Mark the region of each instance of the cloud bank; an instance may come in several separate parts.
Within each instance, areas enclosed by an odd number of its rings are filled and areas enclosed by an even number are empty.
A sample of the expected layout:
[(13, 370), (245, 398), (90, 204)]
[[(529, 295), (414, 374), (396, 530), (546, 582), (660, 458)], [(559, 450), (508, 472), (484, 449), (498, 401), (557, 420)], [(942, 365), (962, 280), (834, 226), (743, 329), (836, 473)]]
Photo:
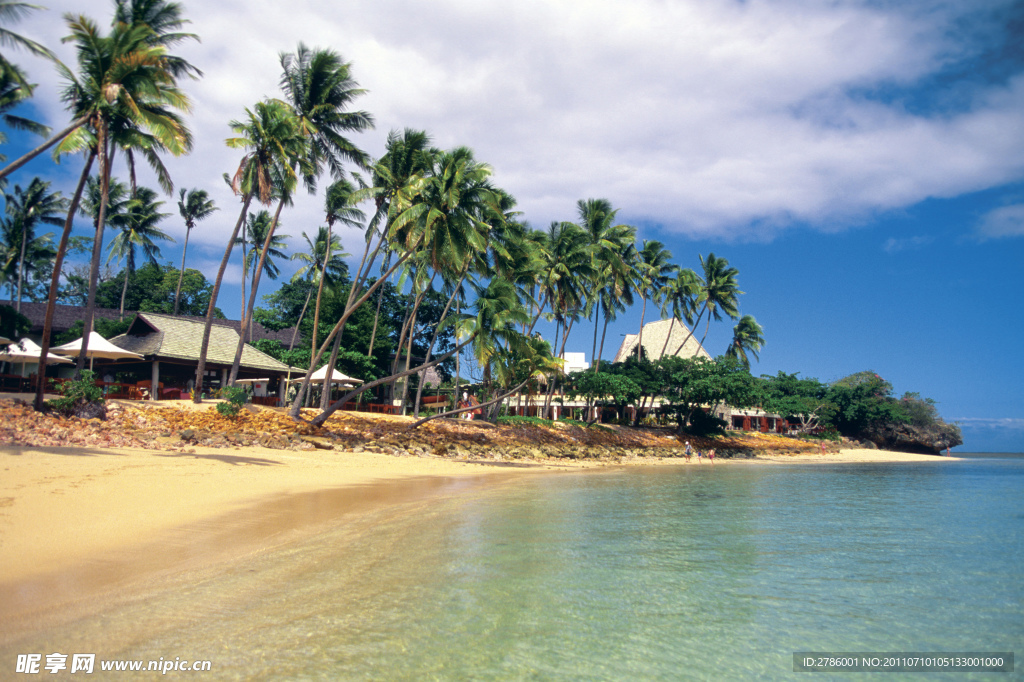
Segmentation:
[[(237, 167), (240, 154), (223, 146), (229, 123), (262, 97), (278, 95), (278, 52), (294, 50), (298, 42), (333, 48), (353, 62), (354, 76), (369, 92), (358, 104), (376, 117), (378, 129), (355, 140), (373, 155), (381, 155), (388, 130), (410, 127), (428, 130), (438, 146), (468, 145), (495, 170), (494, 182), (514, 194), (532, 225), (573, 218), (576, 199), (605, 196), (621, 209), (619, 218), (693, 236), (765, 240), (795, 224), (831, 231), (868, 216), (935, 197), (950, 197), (1024, 179), (1024, 68), (1010, 60), (991, 58), (992, 45), (1005, 41), (1006, 9), (1015, 3), (931, 2), (672, 1), (526, 0), (515, 3), (478, 3), (459, 0), (325, 3), (226, 0), (204, 3), (184, 3), (202, 44), (186, 44), (178, 51), (205, 71), (204, 79), (185, 85), (196, 105), (190, 120), (197, 140), (193, 155), (168, 163), (179, 186), (207, 188), (223, 210), (192, 238), (201, 244), (223, 244), (239, 207), (220, 178)], [(101, 23), (109, 21), (110, 7), (59, 0), (18, 28), (72, 59), (59, 13), (84, 10)], [(54, 125), (66, 120), (56, 96), (59, 81), (48, 67), (24, 58), (39, 83), (38, 104)], [(319, 197), (300, 197), (296, 208), (284, 214), (284, 231), (296, 237), (322, 223)], [(995, 237), (1020, 228), (995, 215), (990, 229)], [(981, 62), (1000, 64), (997, 74), (974, 69)]]

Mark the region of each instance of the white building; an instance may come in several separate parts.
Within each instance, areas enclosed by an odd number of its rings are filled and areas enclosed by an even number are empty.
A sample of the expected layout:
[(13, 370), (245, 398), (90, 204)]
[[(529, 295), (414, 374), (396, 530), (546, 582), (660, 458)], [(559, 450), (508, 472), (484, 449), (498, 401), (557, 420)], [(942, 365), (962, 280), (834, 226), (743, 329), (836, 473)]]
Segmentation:
[(586, 362), (584, 352), (566, 352), (561, 357), (565, 364), (563, 370), (566, 375), (576, 371), (582, 371), (590, 368), (590, 363)]

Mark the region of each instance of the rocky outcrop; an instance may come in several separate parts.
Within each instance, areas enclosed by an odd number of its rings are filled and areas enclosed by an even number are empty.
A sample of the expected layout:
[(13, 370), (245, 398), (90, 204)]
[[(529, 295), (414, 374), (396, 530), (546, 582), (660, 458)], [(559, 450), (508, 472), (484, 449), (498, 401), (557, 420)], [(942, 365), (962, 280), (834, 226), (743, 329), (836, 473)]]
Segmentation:
[(872, 426), (861, 435), (864, 439), (883, 449), (922, 454), (937, 454), (949, 447), (956, 447), (963, 443), (960, 430), (956, 425), (937, 420), (934, 424), (924, 427), (911, 424), (897, 423)]

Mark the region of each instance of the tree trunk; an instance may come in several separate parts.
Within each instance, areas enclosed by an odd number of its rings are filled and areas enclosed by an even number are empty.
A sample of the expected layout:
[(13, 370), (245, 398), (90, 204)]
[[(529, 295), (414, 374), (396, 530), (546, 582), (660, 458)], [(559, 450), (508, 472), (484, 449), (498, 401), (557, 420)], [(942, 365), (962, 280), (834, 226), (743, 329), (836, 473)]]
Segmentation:
[[(316, 343), (318, 331), (319, 315), (327, 265), (330, 260), (331, 236), (331, 225), (329, 220), (328, 225), (327, 242), (325, 250), (325, 257), (322, 269), (320, 275), (320, 280), (318, 284), (317, 295), (315, 306), (314, 319), (311, 348), (311, 355), (315, 353), (316, 349)], [(314, 252), (316, 247), (314, 246)]]
[(494, 405), (501, 402), (518, 391), (528, 383), (531, 379), (527, 379), (513, 389), (487, 402), (440, 413), (426, 417), (417, 421), (408, 428), (411, 430), (416, 429), (421, 425), (435, 419), (443, 417), (448, 417), (457, 414)]
[(308, 306), (309, 301), (311, 300), (312, 292), (312, 287), (307, 294), (307, 296), (297, 321), (289, 344), (288, 351), (292, 351), (299, 332), (300, 325)]
[(27, 226), (23, 220), (20, 254), (19, 260), (18, 281), (16, 307), (16, 311), (20, 313), (20, 305), (22, 297), (24, 269), (24, 263), (26, 250), (27, 234)]
[(330, 404), (330, 399), (332, 387), (331, 381), (334, 372), (342, 338), (341, 334), (336, 336), (332, 351), (327, 364), (327, 370), (325, 380), (322, 391), (320, 408), (325, 411)]
[(372, 331), (368, 349), (367, 352), (367, 357), (372, 358), (375, 342), (383, 296), (383, 288), (382, 286), (378, 293), (378, 298)]
[(99, 274), (103, 235), (109, 191), (109, 184), (110, 174), (113, 158), (113, 148), (108, 155), (106, 148), (107, 142), (107, 133), (106, 126), (101, 124), (97, 137), (97, 141), (101, 187), (101, 200), (96, 227), (96, 232), (90, 268), (90, 280), (86, 306), (83, 323), (83, 334), (81, 350), (76, 362), (76, 377), (80, 377), (83, 370), (88, 351), (88, 340), (93, 327), (95, 308), (95, 300)]
[(240, 228), (246, 217), (247, 211), (252, 199), (252, 194), (247, 193), (244, 198), (242, 210), (231, 235), (214, 283), (204, 325), (204, 330), (197, 370), (193, 400), (196, 404), (201, 402), (202, 391), (206, 361), (213, 321), (213, 317), (220, 288)]
[(182, 262), (179, 274), (179, 278), (176, 289), (174, 306), (173, 311), (173, 315), (177, 316), (179, 312), (180, 292), (182, 284), (185, 265), (185, 260), (191, 228), (187, 227), (186, 238), (183, 249)]
[(372, 388), (392, 381), (403, 376), (424, 370), (437, 365), (459, 352), (473, 341), (477, 337), (475, 332), (465, 341), (452, 350), (430, 362), (411, 369), (396, 376), (385, 377), (365, 384), (347, 393), (336, 401), (325, 411), (310, 421), (315, 426), (320, 426), (328, 419), (331, 414), (342, 406), (352, 398)]
[[(605, 319), (601, 337), (601, 342), (599, 347), (598, 356), (599, 358), (603, 353), (603, 345), (605, 340), (607, 328), (609, 320), (607, 313), (606, 312)], [(595, 373), (599, 373), (600, 369), (599, 363)]]
[(66, 128), (55, 135), (41, 145), (27, 153), (4, 168), (0, 172), (0, 179), (4, 178), (20, 168), (58, 142), (75, 130), (83, 125), (89, 120), (86, 116), (73, 122)]
[[(435, 328), (434, 333), (428, 345), (424, 361), (429, 362), (431, 358), (433, 348), (437, 340), (441, 328), (453, 302), (454, 302), (458, 294), (459, 289), (465, 277), (465, 270), (443, 310), (438, 324)], [(414, 406), (414, 414), (418, 414), (420, 409), (422, 394), (425, 379), (421, 377), (417, 390)]]
[(95, 148), (90, 153), (73, 196), (55, 258), (44, 322), (43, 334), (40, 342), (41, 350), (34, 405), (35, 411), (42, 411), (45, 386), (45, 359), (49, 352), (53, 318), (59, 289), (60, 275), (63, 261), (72, 229), (74, 216), (77, 211), (81, 196), (96, 155)]
[(645, 296), (643, 300), (641, 319), (640, 328), (638, 336), (637, 353), (637, 359), (640, 360), (642, 355), (642, 338), (644, 323), (646, 306), (647, 300)]
[(229, 385), (234, 385), (237, 379), (242, 353), (252, 326), (246, 330), (247, 324), (251, 325), (260, 278), (265, 265), (267, 256), (285, 201), (281, 199), (279, 203), (261, 251), (259, 260), (253, 275), (250, 288), (249, 302), (244, 310), (245, 314), (240, 325), (239, 341), (237, 347), (229, 378)]

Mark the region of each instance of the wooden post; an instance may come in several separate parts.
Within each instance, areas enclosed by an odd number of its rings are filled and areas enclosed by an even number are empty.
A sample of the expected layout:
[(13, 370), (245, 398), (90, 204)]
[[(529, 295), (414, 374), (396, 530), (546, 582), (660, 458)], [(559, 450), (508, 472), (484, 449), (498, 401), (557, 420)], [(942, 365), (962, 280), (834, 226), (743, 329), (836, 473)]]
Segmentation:
[(155, 360), (152, 362), (150, 396), (150, 400), (154, 401), (158, 400), (159, 388), (159, 361)]

